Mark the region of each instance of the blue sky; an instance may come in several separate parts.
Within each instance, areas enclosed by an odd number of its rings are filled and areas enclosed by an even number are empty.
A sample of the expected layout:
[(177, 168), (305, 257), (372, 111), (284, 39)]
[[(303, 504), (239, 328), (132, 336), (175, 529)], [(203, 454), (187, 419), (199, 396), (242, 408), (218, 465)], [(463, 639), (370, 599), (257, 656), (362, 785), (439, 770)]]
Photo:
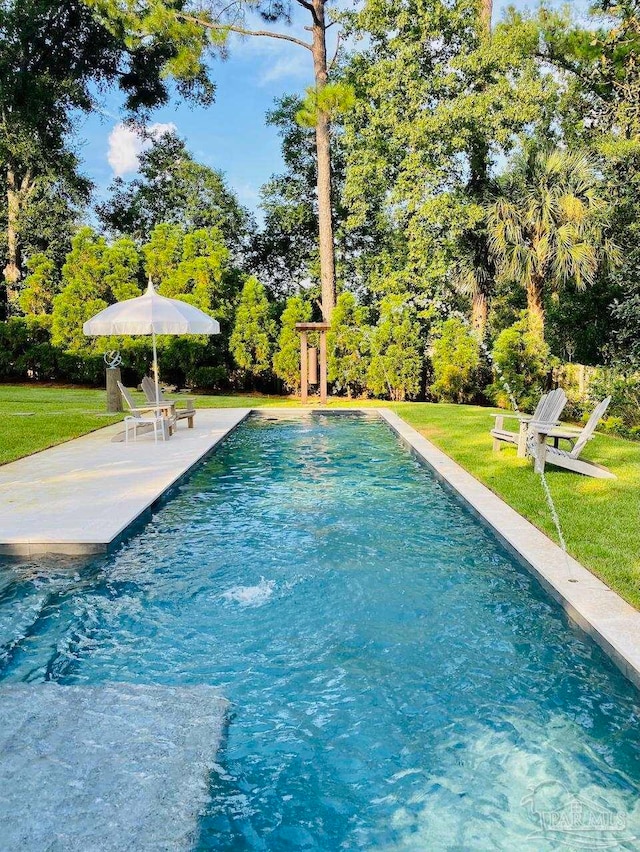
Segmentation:
[[(296, 45), (268, 38), (243, 38), (231, 36), (229, 60), (212, 63), (212, 76), (217, 86), (215, 103), (207, 108), (175, 103), (154, 112), (152, 121), (161, 125), (174, 125), (198, 161), (223, 171), (229, 184), (244, 205), (255, 211), (258, 205), (260, 186), (282, 168), (279, 139), (276, 130), (265, 123), (265, 114), (273, 105), (274, 98), (286, 93), (299, 92), (312, 83), (311, 54)], [(119, 163), (122, 176), (129, 179), (135, 175), (135, 158), (130, 135), (117, 130), (110, 144), (109, 138), (120, 121), (120, 100), (113, 92), (105, 99), (102, 112), (79, 118), (76, 137), (84, 171), (96, 185), (96, 198), (104, 197), (106, 189), (116, 173), (109, 161)], [(309, 37), (298, 25), (290, 31), (297, 36)], [(516, 0), (515, 6), (524, 7), (535, 5), (524, 0)], [(504, 5), (495, 3), (494, 15), (498, 17)]]
[[(259, 189), (272, 175), (281, 169), (280, 141), (275, 128), (265, 125), (265, 113), (273, 107), (274, 98), (290, 92), (301, 92), (312, 83), (312, 62), (310, 53), (297, 45), (268, 38), (243, 38), (232, 36), (228, 60), (212, 62), (212, 76), (217, 86), (215, 102), (207, 108), (176, 102), (153, 112), (152, 121), (161, 125), (174, 125), (197, 160), (221, 170), (243, 204), (255, 211), (259, 201)], [(101, 197), (116, 173), (108, 158), (120, 165), (123, 178), (131, 178), (134, 172), (125, 168), (132, 159), (132, 138), (129, 132), (116, 131), (110, 145), (110, 137), (121, 119), (120, 100), (115, 92), (104, 98), (102, 111), (80, 117), (76, 129), (76, 145), (85, 172), (96, 185), (96, 197)]]

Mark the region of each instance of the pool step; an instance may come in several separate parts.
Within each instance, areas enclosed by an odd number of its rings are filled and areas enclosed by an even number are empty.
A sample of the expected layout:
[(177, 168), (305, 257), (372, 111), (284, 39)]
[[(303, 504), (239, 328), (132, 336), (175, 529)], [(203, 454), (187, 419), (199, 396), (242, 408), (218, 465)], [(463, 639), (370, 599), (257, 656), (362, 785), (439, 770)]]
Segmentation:
[(228, 704), (215, 688), (204, 685), (173, 687), (114, 683), (97, 686), (64, 686), (48, 683), (35, 685), (9, 685), (0, 687), (0, 831), (3, 852), (41, 852), (46, 849), (63, 849), (67, 852), (141, 852), (160, 849), (175, 852), (192, 848), (197, 838), (199, 816), (208, 801), (208, 783), (223, 733)]
[[(64, 674), (65, 660), (60, 657), (69, 646), (69, 637), (81, 626), (73, 599), (61, 597), (55, 594), (48, 594), (37, 601), (33, 600), (31, 609), (25, 606), (24, 621), (19, 627), (14, 618), (16, 627), (13, 640), (0, 645), (0, 676), (4, 682), (39, 682), (58, 679), (50, 670), (56, 664), (60, 670), (56, 676)], [(68, 660), (67, 665), (73, 662)]]

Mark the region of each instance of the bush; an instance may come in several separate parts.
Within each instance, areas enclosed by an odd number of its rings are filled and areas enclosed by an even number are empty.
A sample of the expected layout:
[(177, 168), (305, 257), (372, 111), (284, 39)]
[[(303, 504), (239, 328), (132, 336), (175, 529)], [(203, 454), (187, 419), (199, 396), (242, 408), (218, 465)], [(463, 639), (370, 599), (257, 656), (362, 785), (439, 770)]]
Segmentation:
[(67, 353), (51, 343), (50, 318), (45, 316), (14, 318), (0, 324), (0, 381), (57, 381), (82, 384), (99, 385), (104, 383), (104, 363), (101, 355), (84, 355)]
[(203, 366), (195, 369), (189, 376), (189, 385), (199, 390), (216, 391), (224, 390), (228, 383), (228, 374), (226, 368), (222, 366)]
[(300, 386), (300, 336), (295, 327), (296, 323), (309, 321), (312, 313), (312, 305), (299, 294), (288, 298), (281, 319), (281, 327), (276, 351), (273, 358), (273, 366), (274, 372), (285, 384), (292, 391), (297, 392)]
[(587, 394), (591, 407), (607, 396), (611, 396), (611, 402), (607, 412), (609, 420), (615, 419), (620, 421), (620, 430), (618, 434), (626, 433), (633, 428), (640, 426), (640, 373), (625, 374), (612, 369), (598, 369), (589, 383)]
[(230, 349), (237, 365), (243, 370), (255, 377), (270, 371), (276, 327), (271, 315), (271, 308), (264, 286), (252, 275), (245, 282), (236, 311), (234, 325), (230, 340)]
[(501, 332), (494, 345), (492, 352), (492, 358), (494, 366), (494, 383), (487, 388), (487, 392), (499, 407), (508, 408), (512, 406), (509, 389), (522, 410), (532, 411), (546, 387), (551, 364), (549, 350), (534, 319), (530, 318), (527, 312), (523, 311), (518, 321)]
[(431, 360), (435, 380), (431, 386), (431, 391), (438, 399), (460, 403), (470, 401), (478, 392), (478, 372), (480, 365), (480, 342), (468, 325), (458, 318), (452, 317), (434, 328)]
[(421, 337), (421, 328), (416, 309), (403, 295), (388, 295), (380, 302), (380, 318), (371, 335), (371, 360), (367, 375), (367, 388), (374, 396), (387, 397), (395, 401), (402, 401), (416, 398), (420, 394), (424, 359), (423, 355), (424, 349)]
[(338, 298), (331, 318), (331, 327), (327, 334), (328, 364), (328, 379), (333, 385), (334, 392), (346, 393), (348, 397), (360, 396), (365, 389), (370, 355), (369, 347), (370, 329), (367, 323), (367, 311), (365, 307), (358, 305), (354, 295), (349, 292), (343, 292)]

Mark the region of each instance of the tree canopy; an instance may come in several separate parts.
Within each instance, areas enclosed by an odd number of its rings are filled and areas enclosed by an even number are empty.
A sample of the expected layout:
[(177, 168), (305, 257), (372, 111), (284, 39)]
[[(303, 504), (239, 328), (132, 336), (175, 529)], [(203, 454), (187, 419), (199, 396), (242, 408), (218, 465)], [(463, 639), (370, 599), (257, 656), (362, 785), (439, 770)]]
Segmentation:
[(188, 151), (184, 141), (173, 131), (154, 139), (152, 145), (141, 154), (137, 176), (128, 182), (119, 177), (110, 185), (110, 198), (98, 207), (98, 213), (109, 230), (117, 234), (127, 234), (139, 240), (146, 240), (156, 225), (167, 223), (179, 225), (187, 230), (214, 227), (218, 228), (228, 244), (239, 248), (250, 226), (250, 215), (239, 204), (236, 197), (229, 189), (221, 172), (196, 161)]
[[(306, 29), (290, 16), (292, 5), (149, 0), (67, 0), (62, 4), (31, 0), (22, 5), (6, 0), (0, 11), (5, 40), (0, 57), (0, 103), (8, 131), (2, 143), (7, 191), (0, 213), (4, 226), (3, 246), (14, 314), (22, 313), (66, 352), (88, 352), (77, 328), (88, 310), (139, 291), (149, 275), (163, 293), (194, 303), (218, 316), (224, 330), (218, 341), (166, 344), (180, 365), (175, 374), (220, 390), (224, 386), (298, 387), (300, 366), (297, 321), (329, 318), (329, 378), (335, 393), (403, 399), (426, 398), (512, 402), (496, 380), (498, 364), (525, 407), (570, 361), (613, 366), (626, 374), (640, 367), (640, 19), (637, 0), (601, 1), (579, 16), (547, 4), (528, 12), (510, 8), (491, 22), (491, 3), (478, 0), (369, 0), (331, 11), (325, 0), (293, 0), (308, 18)], [(90, 187), (80, 174), (73, 145), (72, 114), (93, 108), (107, 87), (119, 86), (125, 97), (124, 119), (143, 122), (176, 91), (198, 103), (213, 98), (215, 69), (210, 59), (227, 55), (229, 33), (284, 40), (309, 56), (314, 85), (279, 96), (266, 119), (280, 134), (283, 166), (261, 190), (262, 225), (243, 209), (218, 167), (198, 161), (176, 132), (152, 139), (132, 180), (115, 179), (97, 209), (90, 206)], [(327, 54), (327, 31), (347, 34), (333, 58)], [(53, 21), (54, 5), (64, 13)]]

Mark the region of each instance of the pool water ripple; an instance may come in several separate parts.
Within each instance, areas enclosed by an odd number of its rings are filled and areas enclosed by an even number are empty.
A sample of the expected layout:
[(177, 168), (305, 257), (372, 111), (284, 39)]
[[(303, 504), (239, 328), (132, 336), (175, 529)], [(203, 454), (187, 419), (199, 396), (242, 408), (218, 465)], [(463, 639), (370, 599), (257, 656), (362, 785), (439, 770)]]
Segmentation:
[(206, 684), (219, 687), (233, 705), (227, 739), (211, 781), (211, 800), (200, 826), (198, 850), (378, 849), (383, 850), (568, 849), (576, 834), (541, 834), (540, 812), (579, 796), (621, 819), (612, 836), (619, 849), (636, 849), (640, 835), (638, 695), (593, 642), (589, 641), (537, 584), (400, 444), (385, 425), (371, 417), (317, 415), (279, 420), (255, 417), (243, 425), (186, 481), (143, 529), (114, 555), (69, 567), (41, 562), (6, 563), (0, 572), (0, 641), (12, 648), (0, 661), (4, 682), (57, 680), (66, 684), (97, 684), (110, 681), (176, 685)]

